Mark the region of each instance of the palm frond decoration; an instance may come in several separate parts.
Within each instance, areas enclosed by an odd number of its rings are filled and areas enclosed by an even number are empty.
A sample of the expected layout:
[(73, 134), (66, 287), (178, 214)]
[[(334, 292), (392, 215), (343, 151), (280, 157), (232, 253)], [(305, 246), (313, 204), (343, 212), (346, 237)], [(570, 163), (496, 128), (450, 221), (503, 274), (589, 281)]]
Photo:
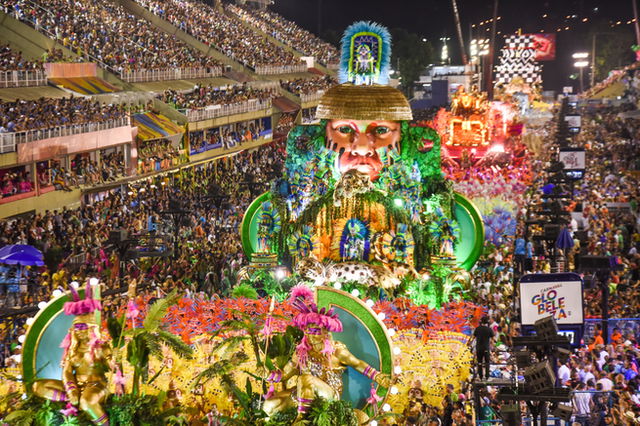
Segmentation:
[(236, 298), (245, 298), (255, 300), (258, 298), (258, 293), (254, 288), (247, 284), (240, 284), (233, 288), (231, 295), (231, 297)]
[(144, 320), (143, 326), (147, 332), (155, 332), (160, 327), (162, 319), (166, 314), (169, 307), (177, 302), (179, 298), (177, 289), (175, 289), (163, 299), (159, 299), (151, 305)]

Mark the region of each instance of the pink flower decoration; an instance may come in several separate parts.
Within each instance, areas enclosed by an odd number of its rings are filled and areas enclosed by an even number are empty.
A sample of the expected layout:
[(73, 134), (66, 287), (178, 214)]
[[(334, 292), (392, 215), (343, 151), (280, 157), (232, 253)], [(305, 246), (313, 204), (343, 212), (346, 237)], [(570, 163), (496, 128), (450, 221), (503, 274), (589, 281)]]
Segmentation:
[(127, 319), (135, 320), (138, 317), (140, 312), (137, 305), (134, 300), (130, 300), (127, 305), (127, 309), (126, 318)]
[(267, 400), (271, 398), (275, 393), (275, 389), (273, 384), (271, 384), (269, 388), (267, 393), (264, 395), (264, 399)]
[(321, 352), (321, 353), (325, 355), (330, 359), (333, 354), (335, 351), (335, 349), (330, 339), (327, 337), (324, 341), (324, 346)]
[(367, 402), (373, 406), (377, 406), (378, 402), (382, 400), (383, 398), (377, 395), (377, 393), (376, 389), (372, 384), (370, 391), (370, 395), (368, 399), (367, 397)]
[(298, 359), (297, 363), (299, 367), (305, 367), (308, 359), (308, 352), (311, 348), (308, 342), (306, 334), (302, 339), (300, 343), (296, 347), (296, 351)]
[(266, 337), (268, 337), (272, 335), (273, 334), (272, 317), (268, 316), (265, 321), (265, 323), (263, 327), (260, 332)]
[(61, 413), (66, 417), (72, 416), (76, 416), (78, 413), (78, 411), (76, 407), (74, 406), (69, 402), (68, 402), (65, 409), (60, 410)]
[(119, 396), (123, 394), (125, 389), (126, 379), (123, 375), (120, 369), (121, 368), (117, 368), (116, 373), (114, 377), (114, 382), (116, 386), (116, 394)]

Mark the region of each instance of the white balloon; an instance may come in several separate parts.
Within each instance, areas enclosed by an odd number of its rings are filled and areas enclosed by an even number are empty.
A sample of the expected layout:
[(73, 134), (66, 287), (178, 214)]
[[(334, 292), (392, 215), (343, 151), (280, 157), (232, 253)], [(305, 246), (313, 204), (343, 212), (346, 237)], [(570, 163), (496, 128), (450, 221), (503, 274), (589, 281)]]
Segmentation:
[(43, 301), (42, 301), (37, 304), (39, 305), (37, 305), (40, 310), (44, 309), (47, 305), (47, 303)]
[(52, 292), (52, 294), (53, 298), (57, 298), (61, 296), (63, 294), (61, 290), (57, 289)]
[(391, 406), (387, 403), (385, 403), (382, 408), (384, 410), (382, 411), (389, 412), (391, 410)]

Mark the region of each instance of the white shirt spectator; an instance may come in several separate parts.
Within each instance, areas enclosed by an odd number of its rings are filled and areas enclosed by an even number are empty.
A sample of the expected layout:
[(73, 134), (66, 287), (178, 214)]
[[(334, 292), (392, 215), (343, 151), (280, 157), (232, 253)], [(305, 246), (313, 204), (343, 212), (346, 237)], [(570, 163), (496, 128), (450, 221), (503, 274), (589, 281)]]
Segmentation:
[(613, 383), (608, 377), (604, 377), (599, 380), (598, 381), (597, 383), (602, 385), (602, 390), (605, 391), (611, 391), (613, 388)]
[(569, 367), (565, 364), (563, 364), (558, 368), (557, 375), (558, 373), (558, 378), (563, 386), (564, 385), (570, 380), (570, 375), (571, 371)]

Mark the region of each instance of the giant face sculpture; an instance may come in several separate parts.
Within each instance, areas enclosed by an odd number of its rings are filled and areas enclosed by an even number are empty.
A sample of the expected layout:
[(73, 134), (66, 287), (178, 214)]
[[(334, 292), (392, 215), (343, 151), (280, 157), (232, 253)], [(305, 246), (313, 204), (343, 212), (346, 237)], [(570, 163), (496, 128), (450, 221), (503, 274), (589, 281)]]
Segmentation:
[(400, 123), (396, 121), (380, 120), (362, 120), (334, 119), (327, 122), (326, 130), (328, 147), (338, 153), (337, 166), (342, 175), (351, 169), (369, 175), (371, 181), (375, 181), (379, 176), (380, 171), (384, 165), (381, 159), (379, 150), (395, 150), (399, 152), (400, 130)]

